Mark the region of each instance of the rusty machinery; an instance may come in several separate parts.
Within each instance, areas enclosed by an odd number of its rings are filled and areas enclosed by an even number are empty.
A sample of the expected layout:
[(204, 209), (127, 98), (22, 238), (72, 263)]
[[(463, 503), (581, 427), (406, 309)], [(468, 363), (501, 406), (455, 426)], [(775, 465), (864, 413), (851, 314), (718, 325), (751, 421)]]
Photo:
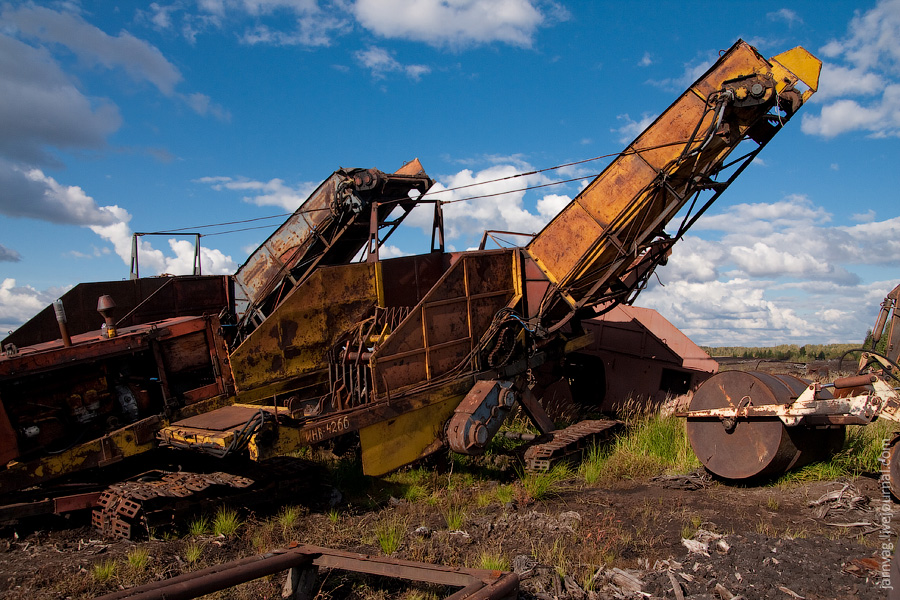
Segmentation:
[[(741, 480), (776, 475), (826, 457), (842, 448), (845, 425), (865, 425), (878, 418), (900, 421), (900, 396), (896, 388), (900, 380), (900, 285), (889, 293), (882, 304), (873, 333), (871, 348), (863, 349), (856, 375), (837, 379), (832, 383), (821, 384), (786, 375), (776, 375), (759, 372), (728, 371), (717, 374), (702, 384), (693, 397), (686, 413), (688, 437), (696, 455), (707, 469), (724, 479)], [(900, 434), (895, 433), (886, 445), (884, 458), (891, 494), (900, 499)], [(874, 349), (885, 334), (887, 338), (884, 354)]]
[[(359, 433), (364, 472), (378, 476), (449, 446), (460, 453), (481, 454), (514, 404), (521, 406), (543, 435), (525, 454), (530, 467), (542, 468), (616, 425), (611, 421), (586, 421), (559, 432), (543, 409), (532, 371), (585, 347), (590, 340), (580, 321), (616, 304), (632, 302), (675, 243), (740, 174), (817, 88), (821, 62), (800, 47), (766, 60), (751, 46), (739, 40), (524, 247), (446, 253), (443, 245), (442, 202), (426, 195), (433, 183), (416, 160), (391, 175), (374, 169), (342, 169), (332, 174), (229, 280), (233, 290), (218, 322), (207, 319), (205, 344), (183, 345), (174, 367), (164, 348), (169, 321), (120, 329), (119, 340), (132, 336), (141, 349), (119, 356), (94, 358), (79, 337), (71, 347), (24, 348), (13, 356), (0, 358), (0, 396), (7, 411), (0, 424), (22, 449), (7, 449), (6, 459), (15, 461), (0, 476), (4, 491), (131, 453), (155, 443), (135, 434), (136, 424), (157, 418), (150, 428), (158, 444), (223, 457), (241, 455), (260, 462), (349, 433)], [(44, 443), (28, 447), (29, 428), (44, 414), (72, 424), (71, 382), (84, 375), (62, 371), (66, 352), (86, 364), (90, 387), (105, 399), (94, 428), (80, 436), (74, 429), (61, 438), (46, 432)], [(431, 253), (384, 260), (378, 249), (414, 207), (425, 203), (435, 210)], [(180, 382), (178, 366), (207, 370), (211, 378), (201, 394), (162, 384), (163, 379)], [(112, 393), (122, 383), (148, 392), (147, 406), (134, 417)], [(22, 359), (39, 356), (50, 362), (44, 379), (19, 384), (33, 375)], [(670, 235), (663, 230), (683, 208), (687, 212)], [(95, 448), (93, 460), (80, 458), (88, 444)], [(97, 353), (119, 342), (104, 340)], [(46, 410), (43, 396), (56, 398)], [(32, 395), (10, 393), (28, 387)]]

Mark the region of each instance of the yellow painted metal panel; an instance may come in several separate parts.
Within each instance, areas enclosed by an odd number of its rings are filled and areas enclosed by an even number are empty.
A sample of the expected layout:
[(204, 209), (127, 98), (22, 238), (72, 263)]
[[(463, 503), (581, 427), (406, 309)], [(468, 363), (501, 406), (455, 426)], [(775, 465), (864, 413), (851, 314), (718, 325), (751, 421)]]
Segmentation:
[(433, 448), (440, 441), (443, 425), (466, 395), (451, 396), (443, 400), (420, 409), (403, 414), (393, 419), (360, 429), (363, 469), (366, 475), (379, 476), (410, 463), (422, 457), (426, 450)]
[(777, 62), (783, 66), (801, 80), (813, 91), (817, 91), (822, 62), (802, 47), (797, 47), (772, 57), (772, 62)]
[[(276, 383), (311, 375), (327, 368), (327, 351), (336, 343), (337, 337), (370, 313), (378, 300), (376, 287), (375, 265), (370, 263), (356, 263), (319, 269), (301, 285), (293, 290), (290, 295), (231, 355), (231, 363), (236, 385), (242, 400), (253, 398), (252, 391), (259, 388), (270, 388)], [(277, 386), (283, 392), (289, 387)], [(297, 386), (303, 385), (298, 379)]]

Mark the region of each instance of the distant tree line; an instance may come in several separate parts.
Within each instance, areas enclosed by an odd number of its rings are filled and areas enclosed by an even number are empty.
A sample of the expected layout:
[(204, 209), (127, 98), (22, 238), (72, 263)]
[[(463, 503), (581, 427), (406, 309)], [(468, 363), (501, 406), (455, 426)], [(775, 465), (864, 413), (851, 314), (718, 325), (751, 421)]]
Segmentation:
[[(829, 360), (841, 358), (848, 350), (856, 349), (863, 347), (858, 343), (844, 344), (809, 344), (801, 346), (794, 344), (787, 344), (765, 347), (746, 347), (742, 346), (722, 347), (701, 347), (712, 357), (730, 357), (754, 359), (789, 361), (805, 363), (818, 360)], [(859, 354), (855, 353), (846, 357), (851, 359), (858, 358)], [(866, 339), (867, 344), (871, 344), (871, 330)]]

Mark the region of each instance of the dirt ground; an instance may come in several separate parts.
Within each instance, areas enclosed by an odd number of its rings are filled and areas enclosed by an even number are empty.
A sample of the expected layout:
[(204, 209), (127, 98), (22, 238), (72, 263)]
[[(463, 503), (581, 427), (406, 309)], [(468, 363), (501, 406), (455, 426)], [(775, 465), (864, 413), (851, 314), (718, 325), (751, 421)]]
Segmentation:
[[(87, 598), (286, 545), (291, 540), (370, 554), (383, 554), (379, 536), (386, 531), (396, 532), (398, 545), (391, 555), (397, 558), (480, 568), (494, 564), (517, 572), (521, 579), (520, 598), (751, 598), (863, 599), (886, 598), (881, 546), (896, 539), (900, 513), (896, 504), (883, 502), (879, 481), (873, 476), (841, 481), (758, 487), (735, 487), (695, 478), (627, 481), (608, 487), (589, 487), (574, 479), (563, 484), (559, 493), (544, 501), (527, 500), (520, 492), (504, 503), (491, 493), (503, 486), (514, 489), (514, 474), (508, 482), (476, 479), (436, 497), (402, 500), (403, 488), (361, 490), (371, 501), (301, 510), (297, 519), (262, 514), (246, 515), (238, 533), (228, 537), (170, 532), (145, 543), (103, 540), (85, 524), (69, 521), (63, 528), (10, 528), (0, 540), (0, 599)], [(340, 573), (320, 573), (321, 598), (442, 598), (454, 590), (404, 586)], [(217, 595), (222, 598), (280, 598), (283, 575), (276, 575)], [(117, 569), (102, 582), (95, 565), (115, 564)], [(146, 562), (127, 560), (136, 548), (147, 553)], [(455, 506), (455, 530), (447, 508)], [(191, 549), (200, 547), (199, 558), (191, 559)]]

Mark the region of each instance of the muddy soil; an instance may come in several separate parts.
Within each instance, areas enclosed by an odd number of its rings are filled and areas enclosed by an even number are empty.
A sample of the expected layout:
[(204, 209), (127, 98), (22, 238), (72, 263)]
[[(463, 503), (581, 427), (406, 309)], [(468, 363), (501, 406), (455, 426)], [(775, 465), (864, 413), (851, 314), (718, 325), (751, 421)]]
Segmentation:
[[(885, 502), (875, 476), (846, 481), (762, 487), (736, 487), (705, 481), (699, 489), (688, 489), (700, 479), (636, 480), (605, 487), (588, 487), (575, 480), (564, 482), (558, 494), (542, 501), (528, 500), (514, 484), (505, 486), (519, 491), (505, 503), (495, 491), (505, 485), (497, 481), (471, 480), (469, 489), (458, 487), (441, 495), (407, 501), (396, 488), (385, 499), (369, 489), (370, 502), (342, 503), (330, 509), (301, 510), (296, 519), (277, 514), (246, 514), (238, 533), (228, 536), (190, 535), (183, 530), (160, 534), (161, 538), (141, 543), (103, 540), (85, 524), (69, 523), (64, 527), (8, 530), (0, 541), (0, 599), (86, 598), (288, 545), (291, 540), (370, 554), (383, 554), (384, 540), (393, 532), (397, 546), (391, 557), (469, 567), (514, 569), (521, 578), (520, 598), (778, 598), (783, 599), (886, 598), (881, 546), (896, 539), (900, 516), (897, 505)], [(454, 590), (409, 586), (336, 572), (320, 574), (321, 598), (442, 598)], [(282, 574), (240, 586), (216, 596), (223, 598), (281, 598)]]

